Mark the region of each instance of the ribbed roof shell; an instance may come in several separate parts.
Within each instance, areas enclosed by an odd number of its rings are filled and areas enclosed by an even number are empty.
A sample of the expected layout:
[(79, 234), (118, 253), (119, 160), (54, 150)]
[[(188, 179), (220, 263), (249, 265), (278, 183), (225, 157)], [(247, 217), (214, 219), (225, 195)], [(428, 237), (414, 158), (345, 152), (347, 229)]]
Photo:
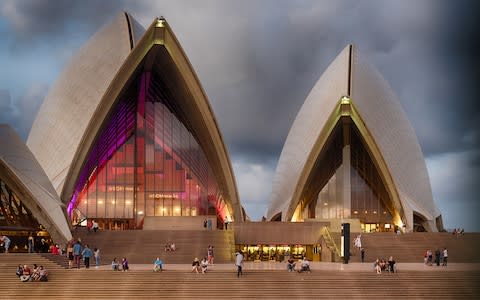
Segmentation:
[[(320, 134), (325, 126), (331, 126), (328, 122), (338, 104), (341, 97), (349, 95), (352, 103), (368, 133), (374, 142), (372, 146), (378, 149), (392, 179), (409, 229), (413, 226), (413, 212), (420, 214), (427, 220), (433, 221), (440, 214), (434, 203), (428, 173), (421, 149), (414, 131), (400, 103), (385, 80), (375, 68), (354, 48), (350, 57), (350, 46), (347, 46), (330, 65), (317, 82), (303, 104), (289, 132), (276, 169), (270, 203), (267, 213), (267, 220), (281, 212), (283, 220), (291, 220), (292, 211), (300, 199), (293, 199), (306, 166)], [(351, 72), (349, 77), (349, 66), (351, 62)]]
[(66, 177), (73, 159), (85, 132), (104, 94), (118, 71), (131, 51), (132, 47), (144, 30), (131, 16), (122, 12), (111, 22), (100, 29), (78, 52), (70, 61), (49, 91), (41, 107), (32, 126), (27, 143), (50, 179), (58, 194), (61, 195)]
[(21, 200), (23, 204), (32, 212), (37, 219), (47, 230), (56, 243), (64, 243), (72, 238), (69, 227), (66, 220), (64, 206), (61, 202), (56, 192), (42, 168), (26, 145), (10, 126), (6, 125), (0, 125), (0, 140), (5, 141), (0, 148), (0, 176)]

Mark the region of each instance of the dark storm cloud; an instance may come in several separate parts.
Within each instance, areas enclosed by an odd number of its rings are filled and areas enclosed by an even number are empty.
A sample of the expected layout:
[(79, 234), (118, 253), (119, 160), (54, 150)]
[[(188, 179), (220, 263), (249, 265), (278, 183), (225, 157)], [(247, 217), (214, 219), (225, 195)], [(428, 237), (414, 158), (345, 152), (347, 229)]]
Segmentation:
[(11, 97), (8, 91), (6, 90), (1, 90), (0, 88), (0, 123), (12, 124), (13, 122), (14, 109), (11, 102)]
[(66, 34), (72, 34), (76, 36), (85, 34), (85, 32), (92, 33), (105, 23), (105, 21), (119, 13), (125, 5), (125, 1), (107, 0), (98, 1), (94, 0), (71, 1), (59, 0), (5, 0), (0, 6), (0, 14), (7, 20), (15, 39), (11, 49), (17, 51), (23, 48), (28, 42), (31, 46), (32, 42), (44, 44), (54, 41), (59, 42), (64, 38)]
[(12, 126), (21, 137), (26, 140), (32, 124), (38, 110), (43, 99), (46, 95), (48, 89), (48, 85), (32, 85), (15, 101), (11, 101), (10, 94), (4, 90), (0, 90), (0, 123), (6, 123)]

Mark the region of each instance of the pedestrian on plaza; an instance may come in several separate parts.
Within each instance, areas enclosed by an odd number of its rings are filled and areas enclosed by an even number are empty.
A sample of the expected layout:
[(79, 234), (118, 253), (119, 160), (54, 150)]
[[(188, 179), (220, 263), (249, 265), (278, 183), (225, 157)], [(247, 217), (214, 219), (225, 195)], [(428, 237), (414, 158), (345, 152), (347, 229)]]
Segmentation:
[(67, 254), (69, 265), (69, 269), (72, 268), (74, 259), (73, 251), (73, 247), (72, 242), (69, 242), (67, 246)]
[(437, 266), (440, 266), (440, 257), (441, 253), (439, 249), (437, 248), (435, 252), (435, 262)]
[(99, 268), (100, 264), (100, 249), (96, 248), (94, 248), (94, 252), (93, 252), (95, 260), (96, 268)]
[(363, 263), (365, 259), (365, 248), (362, 247), (361, 250), (361, 262)]
[(213, 265), (214, 263), (214, 247), (211, 245), (209, 245), (207, 251), (208, 263)]
[(78, 241), (73, 245), (73, 251), (74, 261), (77, 268), (78, 270), (80, 267), (80, 263), (82, 252), (82, 246), (80, 240), (76, 240)]
[(86, 244), (84, 249), (83, 249), (82, 253), (84, 260), (84, 264), (87, 270), (89, 268), (90, 262), (90, 257), (94, 256), (92, 251), (89, 247), (88, 244)]
[(6, 235), (2, 235), (0, 238), (0, 240), (4, 247), (5, 251), (5, 253), (8, 253), (9, 251), (9, 249), (11, 241)]
[(443, 264), (441, 265), (446, 266), (447, 266), (448, 260), (448, 251), (446, 247), (445, 247), (443, 251)]
[(208, 218), (207, 223), (208, 230), (212, 230), (212, 221), (213, 220), (209, 219)]
[(243, 263), (244, 257), (242, 253), (242, 251), (239, 251), (235, 253), (235, 264), (237, 267), (237, 279), (241, 274), (243, 277), (243, 272), (242, 267), (243, 269)]
[(362, 247), (361, 238), (361, 234), (359, 234), (353, 241), (355, 248), (357, 248), (359, 251)]
[(95, 234), (97, 232), (99, 228), (99, 224), (94, 220), (92, 222), (92, 227)]
[(31, 233), (30, 234), (28, 238), (28, 253), (34, 253), (34, 239)]
[(126, 257), (123, 257), (122, 262), (122, 270), (124, 271), (128, 271), (129, 269), (129, 265), (127, 260)]

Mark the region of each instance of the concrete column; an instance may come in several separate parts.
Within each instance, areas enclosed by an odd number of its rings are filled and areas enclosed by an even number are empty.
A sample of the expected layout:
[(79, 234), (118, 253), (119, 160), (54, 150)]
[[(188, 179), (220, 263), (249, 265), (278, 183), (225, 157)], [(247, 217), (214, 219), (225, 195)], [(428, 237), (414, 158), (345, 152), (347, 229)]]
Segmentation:
[(351, 166), (350, 145), (346, 145), (342, 150), (342, 161), (343, 161), (341, 169), (342, 171), (342, 183), (343, 205), (343, 209), (344, 213), (343, 218), (351, 218), (351, 174), (350, 170)]

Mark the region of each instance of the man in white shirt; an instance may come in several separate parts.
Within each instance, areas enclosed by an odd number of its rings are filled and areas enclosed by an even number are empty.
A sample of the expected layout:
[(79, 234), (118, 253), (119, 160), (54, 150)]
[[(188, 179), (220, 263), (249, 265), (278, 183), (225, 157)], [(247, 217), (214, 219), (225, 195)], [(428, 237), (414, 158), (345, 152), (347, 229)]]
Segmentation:
[(237, 276), (238, 278), (241, 274), (243, 276), (242, 268), (243, 266), (243, 261), (244, 257), (241, 251), (238, 251), (235, 255), (235, 264), (237, 267)]

